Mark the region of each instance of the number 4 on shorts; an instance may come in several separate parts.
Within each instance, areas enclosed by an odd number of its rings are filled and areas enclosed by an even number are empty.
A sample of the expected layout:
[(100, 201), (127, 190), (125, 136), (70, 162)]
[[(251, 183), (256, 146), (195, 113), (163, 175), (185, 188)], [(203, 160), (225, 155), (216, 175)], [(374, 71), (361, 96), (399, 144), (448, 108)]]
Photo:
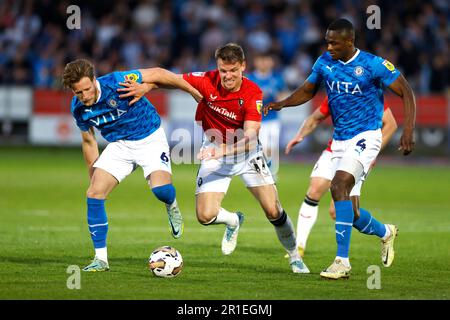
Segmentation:
[(356, 150), (359, 154), (366, 149), (366, 144), (363, 142), (367, 141), (364, 139), (359, 140), (356, 144), (356, 146), (357, 146), (361, 149), (359, 150), (355, 149), (355, 152)]

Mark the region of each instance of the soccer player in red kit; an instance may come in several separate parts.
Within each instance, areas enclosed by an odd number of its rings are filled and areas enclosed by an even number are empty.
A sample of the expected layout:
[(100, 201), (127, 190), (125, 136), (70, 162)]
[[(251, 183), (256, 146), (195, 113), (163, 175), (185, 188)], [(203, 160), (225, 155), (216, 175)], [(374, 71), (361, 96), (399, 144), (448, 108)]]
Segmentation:
[[(246, 65), (243, 49), (237, 44), (229, 43), (216, 50), (215, 55), (217, 70), (205, 72), (194, 72), (181, 75), (184, 79), (200, 92), (203, 98), (198, 104), (195, 119), (202, 126), (204, 133), (203, 144), (197, 157), (202, 161), (197, 176), (196, 199), (196, 212), (198, 221), (205, 226), (216, 224), (225, 224), (226, 226), (222, 242), (222, 252), (226, 255), (231, 254), (236, 248), (238, 233), (245, 216), (239, 211), (231, 212), (221, 207), (221, 203), (227, 191), (233, 176), (240, 176), (248, 189), (259, 202), (268, 220), (273, 224), (279, 240), (288, 253), (290, 265), (294, 273), (309, 273), (297, 250), (293, 223), (280, 204), (275, 183), (258, 140), (258, 134), (261, 124), (262, 92), (256, 84), (243, 76)], [(144, 93), (140, 91), (138, 84), (128, 84), (128, 95), (140, 96)]]

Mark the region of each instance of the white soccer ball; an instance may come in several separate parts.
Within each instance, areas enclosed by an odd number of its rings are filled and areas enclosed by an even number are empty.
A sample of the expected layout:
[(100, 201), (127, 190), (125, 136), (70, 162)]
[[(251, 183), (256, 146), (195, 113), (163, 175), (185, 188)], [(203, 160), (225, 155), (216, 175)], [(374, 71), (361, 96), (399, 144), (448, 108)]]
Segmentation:
[(174, 277), (178, 275), (182, 271), (183, 265), (183, 260), (181, 254), (175, 248), (168, 246), (164, 246), (156, 249), (152, 252), (149, 258), (149, 268), (153, 274), (159, 277)]

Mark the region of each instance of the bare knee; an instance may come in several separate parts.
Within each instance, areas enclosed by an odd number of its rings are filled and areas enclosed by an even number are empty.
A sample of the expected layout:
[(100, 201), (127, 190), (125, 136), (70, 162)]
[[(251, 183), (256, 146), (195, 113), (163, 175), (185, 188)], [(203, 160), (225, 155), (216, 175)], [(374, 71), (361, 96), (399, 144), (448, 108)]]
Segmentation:
[(318, 201), (322, 198), (322, 197), (328, 190), (330, 186), (330, 181), (328, 180), (323, 179), (323, 181), (317, 182), (316, 182), (312, 180), (307, 192), (307, 196), (311, 199)]
[(342, 200), (347, 197), (349, 193), (347, 191), (346, 185), (344, 181), (342, 181), (336, 180), (338, 181), (333, 180), (331, 184), (330, 190), (333, 198), (336, 201)]
[(276, 205), (270, 205), (272, 206), (267, 206), (263, 208), (263, 209), (268, 220), (273, 221), (271, 220), (275, 220), (279, 218), (281, 213)]
[(100, 199), (106, 199), (107, 195), (107, 193), (102, 190), (97, 189), (91, 186), (90, 186), (87, 191), (86, 194), (87, 198)]
[(217, 216), (220, 209), (216, 208), (209, 207), (203, 206), (197, 206), (196, 210), (196, 214), (198, 222), (204, 225), (207, 225), (213, 222)]
[(309, 198), (313, 200), (320, 201), (320, 200), (322, 197), (324, 192), (319, 188), (312, 186), (309, 187), (307, 195), (308, 197)]
[(331, 183), (331, 187), (330, 188), (332, 195), (334, 201), (348, 200), (350, 192), (354, 185), (354, 179), (352, 175), (346, 172), (340, 171), (340, 172), (344, 174), (336, 174)]
[(92, 175), (91, 181), (86, 194), (88, 198), (101, 199), (106, 199), (109, 194), (119, 183), (117, 179), (109, 173), (99, 168), (94, 171), (93, 177)]

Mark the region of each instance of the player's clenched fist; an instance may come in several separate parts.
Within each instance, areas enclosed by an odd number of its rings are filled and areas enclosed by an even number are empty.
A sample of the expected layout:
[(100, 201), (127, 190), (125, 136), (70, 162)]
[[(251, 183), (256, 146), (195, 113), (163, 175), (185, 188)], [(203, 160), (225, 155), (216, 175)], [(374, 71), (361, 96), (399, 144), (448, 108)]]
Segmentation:
[(399, 150), (403, 151), (403, 155), (407, 155), (411, 153), (414, 150), (415, 146), (415, 140), (414, 133), (413, 129), (404, 129), (403, 133), (400, 140), (400, 145)]

